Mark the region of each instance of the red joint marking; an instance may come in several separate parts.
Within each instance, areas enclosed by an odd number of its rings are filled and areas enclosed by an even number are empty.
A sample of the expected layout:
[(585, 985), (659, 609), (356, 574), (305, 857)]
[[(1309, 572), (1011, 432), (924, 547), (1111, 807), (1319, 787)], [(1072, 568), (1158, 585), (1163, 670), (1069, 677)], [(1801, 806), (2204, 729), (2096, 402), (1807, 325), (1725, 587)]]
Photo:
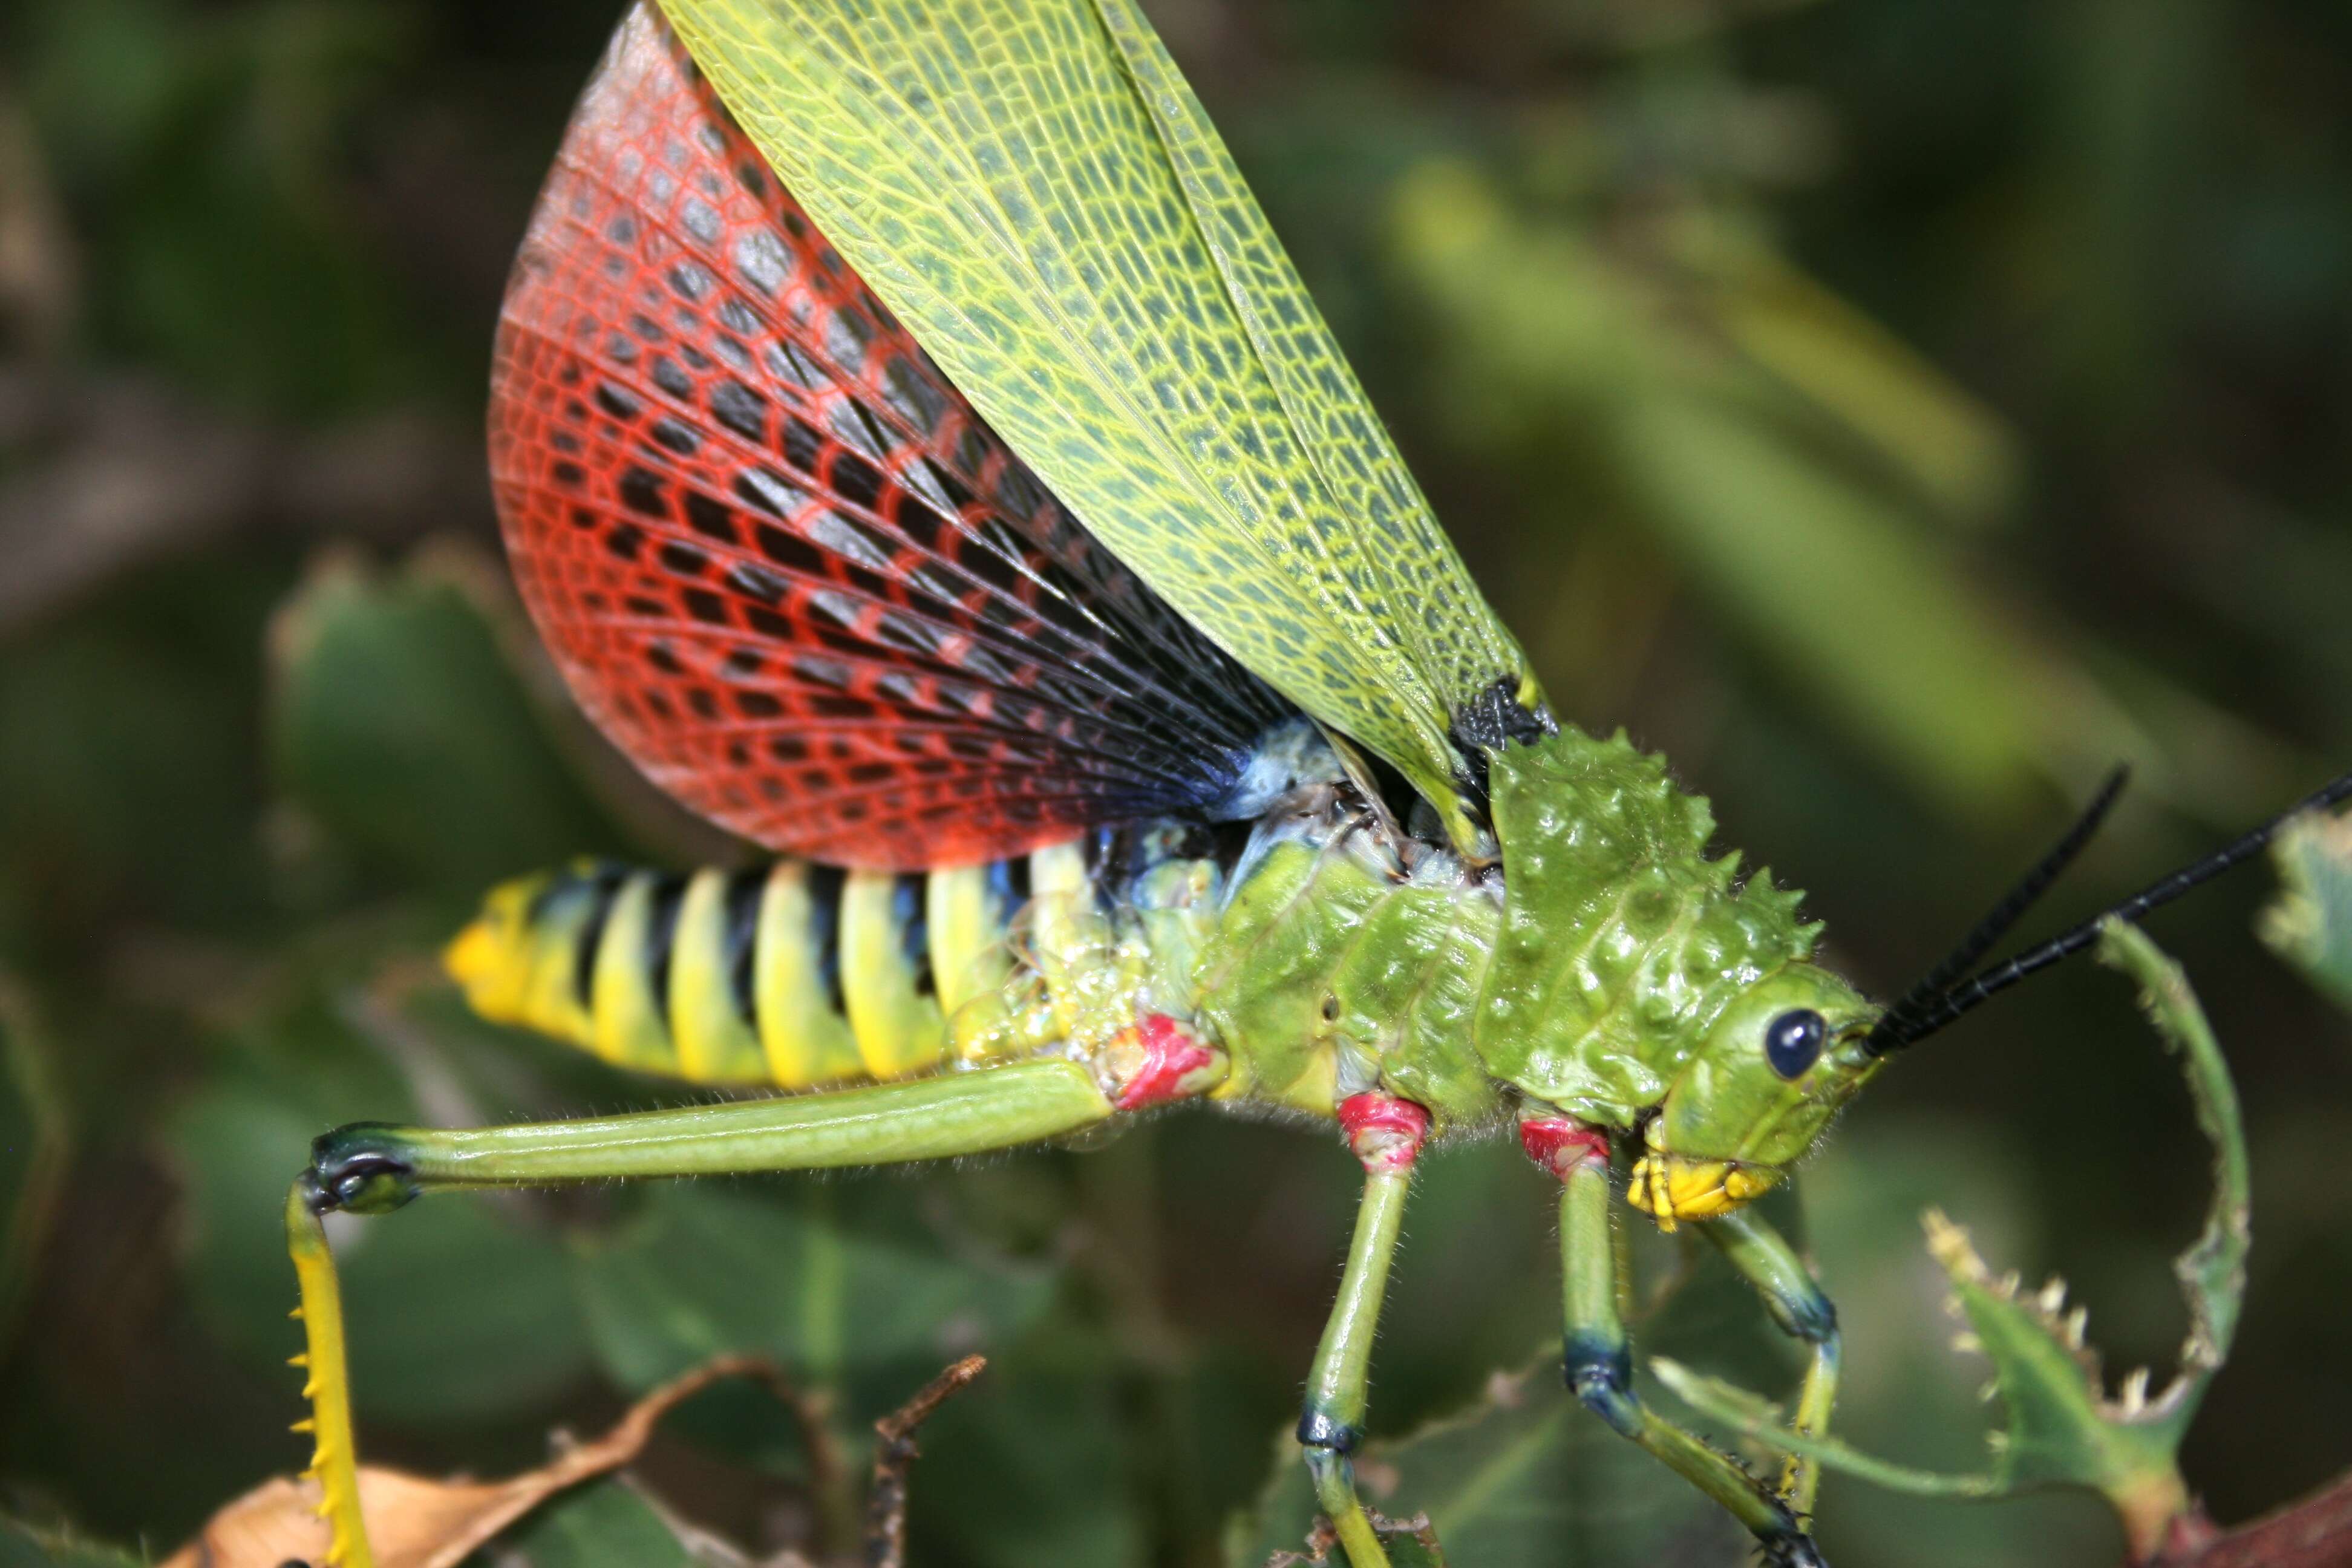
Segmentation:
[(1143, 1065), (1123, 1088), (1115, 1104), (1119, 1110), (1134, 1111), (1187, 1098), (1199, 1091), (1198, 1082), (1187, 1082), (1215, 1065), (1216, 1054), (1200, 1042), (1177, 1020), (1163, 1014), (1149, 1013), (1141, 1017), (1134, 1032), (1144, 1056)]
[(1520, 1123), (1520, 1136), (1524, 1151), (1534, 1163), (1564, 1181), (1583, 1163), (1593, 1163), (1606, 1165), (1610, 1156), (1608, 1138), (1604, 1131), (1565, 1116), (1547, 1116), (1527, 1119)]
[(1432, 1121), (1428, 1110), (1414, 1102), (1374, 1091), (1350, 1096), (1337, 1106), (1337, 1118), (1346, 1133), (1349, 1147), (1369, 1170), (1406, 1170), (1414, 1163)]

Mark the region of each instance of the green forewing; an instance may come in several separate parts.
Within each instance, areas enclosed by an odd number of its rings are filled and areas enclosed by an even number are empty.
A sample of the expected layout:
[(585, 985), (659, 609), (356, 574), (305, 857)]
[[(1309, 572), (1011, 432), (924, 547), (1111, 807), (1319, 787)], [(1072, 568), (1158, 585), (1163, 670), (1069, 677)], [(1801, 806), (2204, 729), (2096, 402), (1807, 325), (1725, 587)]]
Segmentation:
[(1537, 699), (1521, 654), (1468, 577), (1199, 103), (1131, 0), (663, 0), (666, 12), (729, 108), (834, 244), (1017, 452), (1098, 535), (1190, 619), (1309, 712), (1383, 754), (1443, 807), (1454, 805), (1458, 761), (1446, 733), (1458, 708), (1499, 681), (1531, 706)]

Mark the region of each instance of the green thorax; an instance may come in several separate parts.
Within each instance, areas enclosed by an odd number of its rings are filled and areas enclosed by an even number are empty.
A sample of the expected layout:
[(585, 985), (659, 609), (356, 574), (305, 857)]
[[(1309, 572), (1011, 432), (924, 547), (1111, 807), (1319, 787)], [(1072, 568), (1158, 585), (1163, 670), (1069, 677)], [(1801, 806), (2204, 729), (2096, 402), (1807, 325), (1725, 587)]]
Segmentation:
[(1377, 1087), (1429, 1106), (1442, 1129), (1476, 1124), (1500, 1112), (1507, 1087), (1594, 1122), (1625, 1127), (1659, 1102), (1717, 1014), (1756, 979), (1810, 955), (1818, 927), (1797, 921), (1798, 894), (1774, 889), (1768, 875), (1737, 881), (1737, 856), (1706, 857), (1714, 820), (1704, 799), (1677, 791), (1659, 758), (1638, 752), (1621, 734), (1603, 742), (1566, 728), (1559, 735), (1494, 754), (1489, 788), (1502, 867), (1480, 871), (1442, 848), (1390, 833), (1343, 795), (1323, 790), (1265, 821), (1228, 886), (1224, 912), (1197, 966), (1200, 1016), (1234, 1057), (1234, 1075), (1221, 1093), (1327, 1113), (1338, 1099)]

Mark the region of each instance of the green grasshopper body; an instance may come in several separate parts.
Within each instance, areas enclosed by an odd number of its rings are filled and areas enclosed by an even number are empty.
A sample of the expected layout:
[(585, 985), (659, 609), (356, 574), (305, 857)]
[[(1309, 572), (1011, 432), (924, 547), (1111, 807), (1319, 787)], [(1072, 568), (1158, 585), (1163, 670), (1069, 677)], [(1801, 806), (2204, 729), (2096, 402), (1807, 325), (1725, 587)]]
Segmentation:
[[(915, 984), (904, 900), (864, 900), (837, 881), (821, 917), (793, 865), (760, 873), (763, 891), (784, 877), (795, 894), (756, 917), (754, 995), (774, 975), (813, 978), (828, 926), (847, 998), (828, 1016), (796, 1013), (790, 1044), (758, 1052), (761, 1008), (694, 1003), (684, 971), (719, 974), (724, 929), (677, 911), (667, 943), (648, 942), (655, 883), (604, 872), (528, 880), (499, 891), (452, 950), (452, 963), (485, 1012), (570, 1037), (625, 1065), (693, 1079), (873, 1079), (875, 1086), (783, 1103), (880, 1106), (948, 1082), (965, 1089), (951, 1144), (907, 1149), (898, 1126), (872, 1137), (768, 1125), (738, 1142), (758, 1106), (611, 1118), (576, 1147), (560, 1127), (453, 1133), (360, 1126), (320, 1140), (312, 1182), (343, 1209), (383, 1213), (424, 1191), (629, 1174), (847, 1163), (984, 1151), (1187, 1097), (1338, 1119), (1380, 1184), (1402, 1184), (1426, 1138), (1491, 1135), (1516, 1123), (1532, 1156), (1561, 1176), (1567, 1223), (1601, 1243), (1571, 1251), (1571, 1271), (1585, 1275), (1570, 1379), (1601, 1414), (1730, 1500), (1775, 1542), (1803, 1550), (1787, 1506), (1635, 1404), (1613, 1301), (1605, 1204), (1611, 1140), (1640, 1149), (1630, 1199), (1664, 1225), (1730, 1215), (1804, 1154), (1878, 1060), (1859, 1045), (1878, 1010), (1809, 959), (1817, 928), (1797, 921), (1797, 897), (1706, 856), (1712, 821), (1704, 801), (1675, 790), (1660, 759), (1569, 730), (1496, 752), (1490, 785), (1497, 833), (1521, 849), (1507, 879), (1392, 827), (1345, 783), (1318, 779), (1280, 795), (1231, 858), (1184, 856), (1182, 826), (1144, 826), (1091, 870), (1076, 845), (1029, 856), (1025, 902), (960, 937), (926, 920), (935, 972), (981, 975), (981, 984)], [(1301, 1436), (1343, 1496), (1341, 1464), (1360, 1436), (1368, 1315), (1326, 1348)], [(1769, 1231), (1751, 1220), (1722, 1237), (1778, 1291), (1774, 1306), (1826, 1347), (1834, 1320)], [(1393, 1205), (1377, 1202), (1355, 1295), (1374, 1298), (1393, 1236)], [(1814, 1021), (1810, 1056), (1773, 1058), (1773, 1028), (1790, 1016)], [(1020, 1066), (1059, 1070), (1059, 1078), (1011, 1085), (996, 1119), (989, 1089)], [(1829, 1348), (1813, 1380), (1824, 1418), (1835, 1359)], [(962, 878), (944, 873), (922, 902), (951, 903)], [(704, 1152), (677, 1160), (680, 1137)]]
[(1380, 1091), (1427, 1108), (1435, 1135), (1488, 1130), (1525, 1100), (1622, 1133), (1656, 1123), (1654, 1167), (1674, 1177), (1666, 1218), (1696, 1216), (1708, 1198), (1694, 1179), (1735, 1177), (1725, 1207), (1761, 1191), (1806, 1151), (1872, 1063), (1782, 1075), (1755, 1048), (1709, 1044), (1718, 1019), (1738, 1009), (1727, 1035), (1751, 1047), (1770, 1018), (1802, 1006), (1822, 1014), (1833, 1037), (1864, 1027), (1876, 1015), (1842, 983), (1806, 963), (1817, 928), (1796, 921), (1797, 898), (1705, 856), (1711, 823), (1704, 801), (1676, 793), (1658, 759), (1569, 730), (1500, 757), (1496, 807), (1521, 856), (1507, 880), (1387, 824), (1327, 767), (1324, 778), (1282, 795), (1227, 858), (1203, 852), (1206, 835), (1174, 822), (1104, 834), (1094, 853), (1059, 844), (1014, 860), (909, 876), (834, 874), (793, 864), (681, 880), (591, 866), (502, 888), (451, 950), (450, 964), (484, 1016), (566, 1037), (623, 1067), (701, 1082), (801, 1089), (1016, 1060), (1055, 1047), (1099, 1056), (1146, 1015), (1165, 1016), (1228, 1058), (1213, 1096), (1328, 1116), (1348, 1095)]
[[(1811, 1353), (1792, 1425), (1824, 1431), (1839, 1379), (1836, 1316), (1791, 1247), (1746, 1205), (1785, 1177), (1890, 1052), (2087, 940), (2087, 928), (1979, 975), (1967, 973), (2087, 835), (2113, 792), (1948, 964), (1888, 1010), (1820, 966), (1795, 895), (1708, 853), (1712, 816), (1654, 756), (1561, 723), (1444, 540), (1192, 96), (1129, 0), (976, 0), (951, 7), (855, 0), (671, 0), (626, 19), (576, 116), (516, 268), (500, 335), (491, 423), (493, 475), (520, 586), (575, 695), (646, 772), (687, 804), (786, 859), (686, 878), (576, 867), (500, 888), (447, 957), (484, 1015), (557, 1035), (635, 1070), (784, 1094), (577, 1121), (454, 1131), (357, 1123), (319, 1139), (289, 1201), (332, 1561), (366, 1565), (335, 1281), (320, 1215), (383, 1213), (432, 1192), (946, 1159), (1057, 1139), (1179, 1100), (1281, 1111), (1335, 1126), (1365, 1171), (1362, 1205), (1297, 1432), (1321, 1501), (1354, 1568), (1388, 1562), (1353, 1480), (1373, 1332), (1415, 1161), (1432, 1138), (1517, 1135), (1559, 1191), (1567, 1382), (1587, 1406), (1724, 1506), (1782, 1563), (1811, 1563), (1812, 1465), (1760, 1480), (1635, 1397), (1612, 1234), (1612, 1175), (1662, 1229), (1694, 1221)], [(2252, 851), (2269, 826), (2122, 908), (2133, 915)]]

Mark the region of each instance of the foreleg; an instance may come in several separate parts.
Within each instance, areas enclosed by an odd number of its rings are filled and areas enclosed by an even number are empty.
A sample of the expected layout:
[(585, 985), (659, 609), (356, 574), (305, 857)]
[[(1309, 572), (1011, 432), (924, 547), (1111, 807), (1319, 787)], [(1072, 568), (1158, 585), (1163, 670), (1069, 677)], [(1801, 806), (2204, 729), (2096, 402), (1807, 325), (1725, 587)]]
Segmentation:
[(1522, 1121), (1522, 1142), (1531, 1157), (1561, 1179), (1559, 1214), (1565, 1338), (1563, 1377), (1579, 1400), (1616, 1431), (1664, 1462), (1725, 1509), (1758, 1538), (1769, 1563), (1779, 1568), (1804, 1568), (1822, 1560), (1797, 1516), (1735, 1461), (1645, 1406), (1632, 1386), (1630, 1344), (1618, 1305), (1617, 1263), (1611, 1233), (1609, 1145), (1604, 1132), (1556, 1114)]
[[(1759, 1291), (1774, 1323), (1784, 1332), (1809, 1344), (1811, 1352), (1791, 1425), (1796, 1432), (1811, 1436), (1827, 1433), (1834, 1405), (1840, 1368), (1841, 1344), (1834, 1307), (1790, 1246), (1767, 1220), (1742, 1208), (1706, 1221), (1697, 1227)], [(1780, 1490), (1782, 1500), (1801, 1520), (1809, 1520), (1816, 1499), (1820, 1474), (1818, 1463), (1790, 1456), (1784, 1462)]]

